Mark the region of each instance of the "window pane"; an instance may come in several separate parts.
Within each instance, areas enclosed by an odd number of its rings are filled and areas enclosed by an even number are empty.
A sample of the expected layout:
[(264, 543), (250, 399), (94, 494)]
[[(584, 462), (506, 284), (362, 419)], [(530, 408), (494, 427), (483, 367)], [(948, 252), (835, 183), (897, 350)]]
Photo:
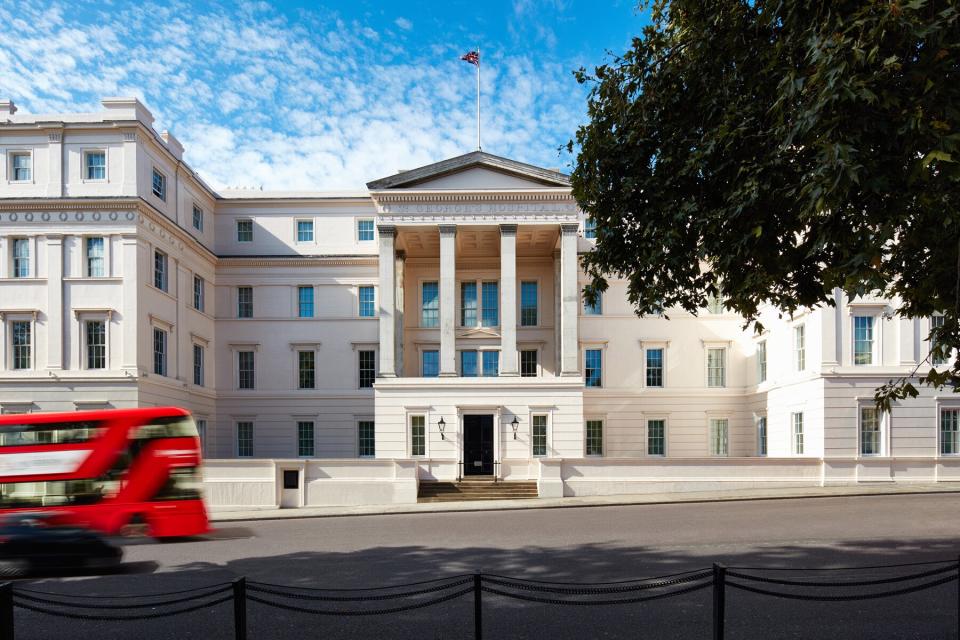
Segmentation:
[(167, 367), (166, 364), (166, 353), (167, 335), (165, 331), (155, 328), (153, 333), (154, 339), (154, 373), (158, 375), (166, 376)]
[(881, 453), (880, 426), (879, 416), (875, 407), (861, 407), (860, 414), (860, 451), (861, 455), (878, 455)]
[(791, 418), (793, 437), (794, 453), (801, 456), (804, 452), (804, 441), (803, 418), (803, 413), (793, 413)]
[(422, 456), (426, 455), (425, 416), (411, 416), (411, 456)]
[(584, 296), (583, 301), (583, 311), (584, 315), (601, 315), (602, 311), (602, 294), (598, 291), (596, 294), (596, 299), (594, 304), (590, 304)]
[(646, 349), (646, 386), (651, 387), (662, 387), (664, 383), (663, 380), (663, 348)]
[(648, 450), (648, 455), (665, 455), (665, 419), (647, 420)]
[(168, 273), (167, 269), (168, 263), (167, 255), (159, 251), (154, 251), (154, 287), (163, 291), (167, 291), (168, 281)]
[(298, 289), (298, 316), (302, 318), (309, 318), (314, 316), (314, 288), (311, 286), (300, 286)]
[(360, 317), (375, 317), (375, 290), (373, 286), (361, 286), (359, 289), (359, 313)]
[(166, 177), (162, 174), (155, 170), (152, 172), (152, 191), (154, 195), (162, 200), (165, 200), (166, 182)]
[(799, 371), (803, 371), (805, 368), (805, 325), (799, 325), (794, 328), (795, 367)]
[(253, 422), (237, 422), (237, 451), (238, 457), (253, 457)]
[(952, 455), (960, 453), (960, 441), (958, 441), (958, 434), (960, 434), (960, 409), (945, 409), (940, 411), (940, 450), (941, 454)]
[(468, 327), (477, 327), (478, 315), (477, 286), (475, 282), (463, 282), (461, 285), (461, 326)]
[(766, 345), (766, 341), (762, 341), (757, 344), (756, 350), (758, 383), (766, 382), (767, 377), (767, 366)]
[(31, 333), (32, 327), (30, 321), (15, 321), (11, 323), (12, 337), (12, 346), (13, 356), (12, 361), (13, 369), (21, 370), (31, 368), (31, 356), (32, 346)]
[(524, 350), (520, 352), (520, 369), (521, 377), (536, 377), (538, 374), (538, 350)]
[(204, 310), (205, 286), (205, 281), (199, 276), (194, 275), (194, 308), (197, 310), (202, 312)]
[(499, 351), (482, 351), (482, 358), (483, 370), (482, 375), (485, 377), (496, 377), (499, 373)]
[(584, 237), (588, 239), (596, 239), (597, 235), (596, 226), (596, 222), (592, 217), (587, 217), (584, 222)]
[(537, 456), (543, 456), (547, 455), (547, 415), (534, 415), (532, 418), (532, 455)]
[(312, 242), (314, 237), (313, 221), (302, 220), (298, 220), (296, 224), (297, 226), (297, 242)]
[(375, 352), (371, 350), (363, 350), (358, 352), (359, 368), (359, 388), (373, 388), (375, 377)]
[(315, 351), (298, 351), (298, 383), (300, 389), (311, 389), (315, 388)]
[(310, 457), (314, 456), (314, 423), (310, 421), (297, 421), (297, 428), (298, 457)]
[(592, 349), (585, 352), (585, 385), (588, 387), (598, 387), (602, 386), (602, 350), (598, 349)]
[(106, 165), (105, 152), (92, 151), (86, 153), (86, 180), (102, 180), (106, 178)]
[(86, 238), (87, 274), (90, 277), (102, 277), (105, 275), (104, 262), (104, 238), (99, 237), (95, 238)]
[(253, 242), (253, 224), (252, 220), (239, 220), (236, 222), (237, 236), (238, 242)]
[(30, 263), (30, 247), (28, 238), (17, 238), (13, 240), (13, 277), (18, 278), (25, 278), (29, 277), (30, 271), (29, 267)]
[(856, 316), (854, 319), (854, 365), (870, 365), (873, 361), (873, 341), (874, 319), (872, 316)]
[(536, 326), (538, 323), (538, 282), (521, 282), (521, 326)]
[(724, 456), (728, 455), (728, 430), (729, 424), (727, 418), (712, 418), (709, 420), (710, 440), (710, 454), (717, 456)]
[(603, 422), (600, 420), (588, 420), (586, 423), (586, 455), (603, 455)]
[(435, 350), (431, 350), (422, 352), (422, 372), (423, 377), (439, 377), (439, 352)]
[(767, 419), (765, 416), (761, 416), (758, 420), (758, 454), (761, 456), (767, 456)]
[[(931, 359), (931, 364), (934, 366), (940, 366), (946, 363), (949, 352), (949, 349), (946, 354), (940, 352), (937, 348), (937, 342), (932, 340), (930, 346), (932, 352)], [(937, 329), (944, 326), (944, 316), (939, 315), (937, 316), (932, 316), (930, 320), (931, 329)]]
[(238, 300), (238, 318), (253, 318), (253, 292), (252, 287), (243, 286), (237, 288)]
[(433, 282), (424, 282), (422, 286), (421, 323), (422, 327), (439, 327), (439, 297), (438, 282)]
[(204, 386), (204, 349), (199, 345), (194, 344), (193, 347), (193, 357), (194, 361), (193, 365), (194, 373), (194, 384), (198, 386)]
[(85, 323), (86, 331), (87, 359), (87, 369), (102, 369), (106, 368), (106, 346), (105, 321), (88, 321)]
[(371, 457), (375, 455), (375, 427), (373, 421), (360, 421), (358, 424), (359, 446), (359, 455), (362, 457)]
[(370, 241), (374, 240), (374, 220), (358, 220), (358, 237), (359, 241)]
[(255, 362), (254, 358), (255, 354), (253, 351), (238, 351), (238, 385), (240, 389), (255, 389)]
[(481, 318), (483, 327), (493, 327), (499, 325), (499, 303), (498, 282), (482, 282), (482, 316)]
[(465, 350), (460, 352), (461, 356), (461, 376), (466, 377), (476, 377), (478, 374), (478, 355), (476, 350)]
[(12, 154), (13, 174), (13, 181), (27, 181), (31, 180), (31, 155), (26, 153)]
[(725, 387), (725, 357), (726, 349), (722, 348), (709, 348), (707, 352), (708, 380), (708, 387)]
[(194, 204), (192, 211), (193, 213), (193, 226), (196, 230), (201, 231), (203, 230), (203, 210)]

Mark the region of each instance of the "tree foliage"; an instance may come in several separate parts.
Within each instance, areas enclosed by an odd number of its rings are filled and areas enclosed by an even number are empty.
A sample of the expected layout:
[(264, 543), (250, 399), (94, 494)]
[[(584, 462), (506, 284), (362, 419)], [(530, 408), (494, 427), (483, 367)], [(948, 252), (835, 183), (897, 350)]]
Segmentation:
[[(744, 0), (658, 0), (648, 6), (654, 19), (624, 54), (590, 72), (578, 71), (579, 82), (590, 84), (589, 121), (576, 133), (577, 161), (572, 177), (573, 192), (581, 208), (597, 222), (597, 249), (583, 257), (584, 267), (592, 278), (587, 297), (606, 289), (608, 276), (627, 279), (630, 301), (641, 316), (674, 306), (696, 313), (710, 296), (721, 296), (727, 307), (755, 323), (766, 304), (788, 314), (800, 309), (834, 304), (837, 289), (852, 297), (874, 293), (899, 301), (898, 313), (911, 318), (943, 312), (946, 321), (933, 338), (945, 353), (960, 346), (960, 42), (960, 13), (956, 1)], [(877, 391), (878, 402), (888, 409), (890, 400), (918, 393), (906, 377)], [(920, 382), (955, 385), (960, 379), (960, 362), (954, 360), (946, 372), (924, 371)]]

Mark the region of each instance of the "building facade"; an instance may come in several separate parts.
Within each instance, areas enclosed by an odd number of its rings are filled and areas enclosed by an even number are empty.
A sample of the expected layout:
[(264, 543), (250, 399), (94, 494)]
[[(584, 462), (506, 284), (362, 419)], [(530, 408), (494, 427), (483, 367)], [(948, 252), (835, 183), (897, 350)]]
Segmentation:
[[(210, 495), (216, 504), (347, 504), (415, 500), (417, 482), (474, 475), (537, 480), (543, 496), (880, 481), (929, 482), (960, 479), (960, 396), (928, 389), (882, 416), (872, 406), (874, 388), (911, 370), (927, 356), (930, 320), (900, 318), (895, 300), (835, 298), (836, 304), (785, 318), (766, 311), (763, 334), (756, 335), (717, 301), (696, 315), (670, 309), (664, 317), (637, 318), (626, 299), (626, 283), (615, 279), (597, 306), (584, 304), (578, 255), (591, 250), (595, 233), (571, 196), (566, 175), (478, 151), (369, 182), (362, 191), (297, 193), (210, 189), (183, 160), (183, 148), (172, 134), (154, 132), (152, 114), (135, 99), (110, 98), (95, 114), (20, 115), (9, 101), (0, 105), (0, 411), (66, 411), (84, 408), (177, 405), (191, 409), (202, 428)], [(298, 471), (300, 480), (283, 489), (283, 471)]]

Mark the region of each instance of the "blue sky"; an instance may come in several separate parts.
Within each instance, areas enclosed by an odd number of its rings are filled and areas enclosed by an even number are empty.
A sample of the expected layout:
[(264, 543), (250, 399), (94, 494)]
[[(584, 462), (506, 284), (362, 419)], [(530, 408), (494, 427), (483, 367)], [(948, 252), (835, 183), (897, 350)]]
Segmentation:
[(569, 168), (571, 157), (557, 152), (585, 118), (585, 92), (571, 77), (574, 69), (604, 62), (608, 51), (623, 52), (646, 21), (631, 2), (548, 0), (409, 2), (246, 2), (240, 3), (87, 1), (58, 2), (21, 1), (0, 4), (0, 98), (12, 98), (23, 112), (98, 111), (101, 96), (136, 95), (155, 113), (157, 130), (168, 129), (185, 144), (187, 161), (212, 185), (315, 190), (359, 187), (369, 180), (472, 150), (475, 146), (475, 77), (473, 68), (458, 57), (479, 44), (482, 52), (482, 117), (484, 150), (543, 166)]

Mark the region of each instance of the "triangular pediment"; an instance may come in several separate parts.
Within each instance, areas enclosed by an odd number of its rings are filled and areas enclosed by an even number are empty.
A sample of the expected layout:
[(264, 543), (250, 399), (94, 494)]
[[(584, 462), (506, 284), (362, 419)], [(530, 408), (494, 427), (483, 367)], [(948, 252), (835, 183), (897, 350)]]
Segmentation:
[(474, 190), (565, 188), (569, 188), (569, 177), (555, 170), (547, 169), (482, 152), (477, 151), (414, 169), (405, 171), (368, 183), (367, 187), (372, 190), (401, 189)]

